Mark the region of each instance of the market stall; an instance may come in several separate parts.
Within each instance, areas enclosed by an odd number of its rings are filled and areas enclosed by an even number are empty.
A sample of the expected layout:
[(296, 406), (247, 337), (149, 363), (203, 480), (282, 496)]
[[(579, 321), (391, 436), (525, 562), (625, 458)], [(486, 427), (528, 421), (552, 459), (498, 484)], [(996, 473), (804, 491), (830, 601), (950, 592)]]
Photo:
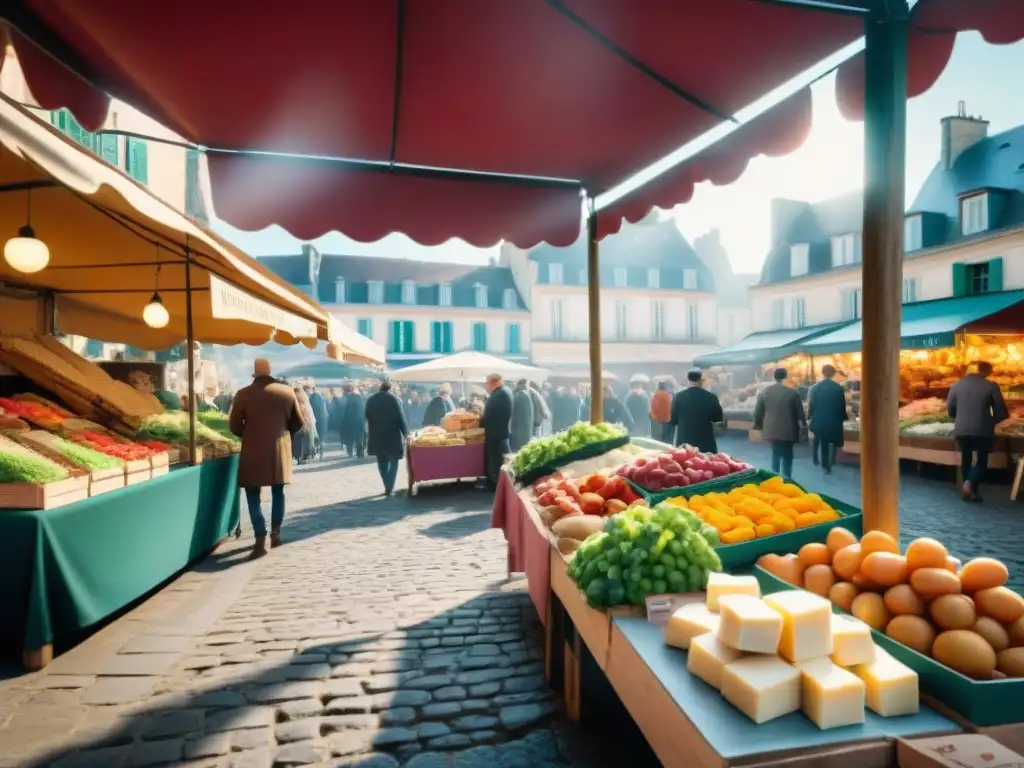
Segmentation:
[(446, 480), (460, 481), (464, 479), (475, 480), (486, 475), (484, 447), (484, 431), (479, 425), (479, 413), (457, 410), (445, 415), (442, 427), (426, 427), (415, 432), (406, 443), (406, 460), (409, 494), (414, 495), (418, 483)]

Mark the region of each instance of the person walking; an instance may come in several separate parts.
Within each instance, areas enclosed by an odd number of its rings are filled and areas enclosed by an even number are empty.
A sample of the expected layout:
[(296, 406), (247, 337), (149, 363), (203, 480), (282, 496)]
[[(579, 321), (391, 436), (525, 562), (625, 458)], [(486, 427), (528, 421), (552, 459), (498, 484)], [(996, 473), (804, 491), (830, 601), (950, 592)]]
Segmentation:
[(407, 423), (414, 429), (419, 429), (423, 424), (427, 405), (422, 399), (419, 391), (415, 389), (410, 389), (407, 397), (404, 402), (404, 407)]
[(425, 411), (422, 426), (441, 426), (446, 415), (454, 410), (454, 404), (451, 399), (451, 385), (447, 383), (443, 383), (438, 389), (438, 393), (430, 402)]
[(675, 427), (672, 423), (673, 394), (669, 381), (660, 381), (654, 394), (651, 399), (649, 409), (649, 416), (653, 438), (665, 443), (673, 443), (675, 436)]
[(329, 415), (326, 401), (323, 395), (316, 389), (315, 382), (311, 381), (305, 388), (312, 410), (315, 420), (318, 441), (322, 443), (328, 432), (328, 427)]
[(353, 385), (347, 383), (342, 401), (340, 421), (340, 433), (342, 443), (349, 457), (363, 458), (365, 449), (366, 437), (366, 421), (365, 410), (366, 402)]
[(513, 453), (518, 451), (529, 442), (533, 434), (534, 424), (534, 405), (526, 380), (522, 379), (517, 384), (512, 400), (512, 411), (510, 433), (510, 448)]
[(644, 389), (642, 382), (634, 381), (631, 385), (631, 389), (625, 400), (625, 406), (629, 413), (632, 421), (631, 435), (647, 437), (649, 433), (650, 425), (649, 419), (650, 397)]
[[(983, 361), (978, 363), (976, 372), (967, 375), (951, 387), (946, 405), (949, 416), (954, 420), (954, 435), (961, 453), (962, 497), (965, 501), (981, 502), (980, 485), (987, 471), (988, 459), (994, 444), (996, 425), (1008, 418), (1009, 414), (1004, 398), (997, 384), (989, 380), (993, 370), (990, 363)], [(976, 452), (977, 462), (973, 463)]]
[(315, 417), (307, 395), (300, 386), (295, 386), (293, 390), (303, 419), (303, 426), (296, 434), (293, 440), (293, 457), (298, 464), (303, 465), (309, 461), (313, 454), (317, 436)]
[(291, 482), (292, 466), (291, 436), (303, 428), (304, 420), (294, 392), (286, 385), (276, 382), (271, 376), (271, 362), (261, 358), (254, 361), (253, 382), (236, 393), (229, 418), (230, 431), (241, 440), (238, 476), (239, 486), (243, 488), (256, 541), (249, 557), (253, 560), (266, 554), (267, 526), (261, 507), (261, 488), (270, 486), (271, 490), (271, 547), (279, 546), (285, 510), (284, 486)]
[(703, 387), (703, 372), (696, 368), (687, 372), (687, 386), (679, 390), (672, 399), (670, 423), (675, 430), (674, 445), (692, 445), (702, 452), (717, 453), (718, 449), (714, 425), (725, 420), (719, 397)]
[(501, 374), (492, 374), (487, 377), (485, 385), (488, 396), (479, 424), (485, 431), (484, 440), (485, 468), (488, 485), (491, 489), (496, 488), (500, 471), (505, 456), (511, 453), (510, 446), (511, 425), (513, 413), (513, 395), (504, 384)]
[(533, 436), (538, 436), (542, 434), (544, 424), (550, 421), (551, 417), (551, 413), (544, 396), (540, 391), (537, 384), (531, 381), (527, 383), (528, 391), (531, 399), (533, 411)]
[[(611, 385), (605, 385), (604, 389), (603, 410), (603, 418), (605, 422), (614, 424), (618, 423), (626, 428), (627, 432), (632, 433), (633, 427), (633, 420), (629, 411), (621, 400), (616, 395)], [(589, 398), (587, 405), (588, 412), (586, 420), (589, 420)]]
[(396, 482), (399, 464), (405, 453), (405, 441), (409, 433), (409, 429), (401, 403), (398, 397), (391, 392), (391, 383), (386, 380), (381, 382), (379, 390), (367, 399), (365, 405), (365, 418), (368, 429), (368, 453), (376, 458), (379, 473), (384, 486), (384, 496), (391, 496)]
[(814, 436), (812, 450), (812, 459), (816, 465), (819, 461), (825, 474), (830, 474), (835, 458), (836, 448), (843, 445), (843, 424), (848, 419), (844, 387), (833, 380), (837, 371), (831, 364), (825, 364), (822, 369), (823, 379), (810, 388), (808, 399), (809, 427)]
[(762, 390), (757, 397), (754, 415), (754, 429), (761, 431), (763, 439), (771, 444), (772, 455), (771, 460), (772, 472), (781, 473), (785, 478), (792, 478), (794, 444), (799, 441), (801, 425), (806, 423), (803, 405), (797, 392), (783, 383), (788, 374), (785, 368), (777, 368), (774, 373), (775, 383)]

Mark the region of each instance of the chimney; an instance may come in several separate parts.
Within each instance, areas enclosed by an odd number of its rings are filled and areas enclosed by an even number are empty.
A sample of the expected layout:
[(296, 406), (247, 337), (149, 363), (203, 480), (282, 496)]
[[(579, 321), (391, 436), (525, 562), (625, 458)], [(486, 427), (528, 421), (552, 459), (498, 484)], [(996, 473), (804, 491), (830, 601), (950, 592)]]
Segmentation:
[(949, 116), (941, 119), (941, 159), (942, 167), (947, 170), (951, 169), (959, 156), (972, 146), (987, 137), (989, 122), (982, 119), (981, 116), (975, 117), (967, 114), (965, 102), (961, 100), (958, 104), (957, 116)]

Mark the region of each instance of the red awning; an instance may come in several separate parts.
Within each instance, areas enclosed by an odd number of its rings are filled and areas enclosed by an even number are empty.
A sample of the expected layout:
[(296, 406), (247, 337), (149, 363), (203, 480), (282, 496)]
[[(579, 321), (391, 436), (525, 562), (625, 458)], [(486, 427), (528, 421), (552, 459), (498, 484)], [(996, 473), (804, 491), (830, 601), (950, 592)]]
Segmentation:
[[(86, 82), (135, 105), (189, 140), (212, 148), (292, 153), (369, 161), (386, 167), (355, 167), (327, 161), (210, 153), (214, 205), (218, 216), (245, 230), (276, 223), (308, 240), (333, 229), (367, 242), (398, 230), (426, 245), (457, 236), (482, 247), (504, 239), (526, 248), (542, 240), (567, 246), (579, 235), (581, 185), (593, 194), (606, 190), (699, 135), (862, 34), (860, 17), (756, 0), (349, 0), (293, 4), (285, 11), (267, 0), (238, 4), (182, 0), (171, 3), (141, 3), (130, 0), (11, 0), (10, 19), (23, 33), (76, 69), (84, 80), (57, 65), (15, 32), (14, 41), (34, 97), (45, 107), (69, 106), (87, 128), (102, 123), (104, 100)], [(689, 199), (694, 183), (707, 179), (723, 184), (736, 179), (752, 156), (788, 152), (803, 142), (810, 125), (810, 99), (806, 92), (793, 97), (697, 159), (662, 176), (602, 216), (602, 235), (617, 230), (622, 216), (638, 221), (654, 204), (667, 208)], [(1024, 14), (1013, 0), (921, 0), (915, 13), (952, 30), (989, 27), (996, 14), (974, 11), (994, 5), (1015, 18)], [(409, 171), (404, 165), (571, 180), (563, 185)], [(929, 53), (923, 75), (911, 66), (912, 91), (934, 81), (950, 51)], [(855, 75), (848, 75), (848, 92), (857, 100)]]

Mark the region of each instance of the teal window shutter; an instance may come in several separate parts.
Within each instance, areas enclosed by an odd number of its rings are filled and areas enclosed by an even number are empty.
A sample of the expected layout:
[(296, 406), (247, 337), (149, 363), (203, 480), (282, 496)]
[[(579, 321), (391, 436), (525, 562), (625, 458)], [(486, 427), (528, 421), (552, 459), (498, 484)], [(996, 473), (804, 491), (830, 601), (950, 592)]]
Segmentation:
[(389, 349), (393, 352), (401, 351), (402, 335), (402, 325), (400, 321), (391, 321), (391, 328)]
[(372, 318), (360, 318), (358, 321), (358, 333), (367, 337), (372, 337)]
[(1003, 258), (999, 257), (988, 261), (988, 292), (1001, 292), (1003, 289)]
[(507, 327), (507, 352), (511, 354), (519, 354), (520, 350), (520, 328), (518, 323), (510, 323)]
[(444, 350), (447, 354), (453, 352), (453, 327), (451, 321), (444, 323), (443, 327), (444, 335)]
[(952, 266), (952, 277), (953, 297), (959, 297), (967, 295), (967, 269), (965, 263), (954, 263)]
[(403, 344), (402, 351), (411, 353), (415, 351), (415, 327), (413, 321), (404, 321), (403, 326), (403, 331), (402, 340)]
[(106, 161), (118, 168), (119, 166), (118, 136), (110, 134), (102, 134), (95, 137), (95, 152)]
[(481, 352), (487, 352), (487, 328), (486, 323), (478, 322), (473, 325), (473, 350)]
[(144, 140), (129, 137), (126, 139), (127, 147), (127, 168), (130, 175), (142, 184), (148, 184), (148, 147)]
[(207, 223), (209, 219), (200, 183), (201, 156), (199, 150), (189, 149), (186, 152), (186, 175), (185, 208), (186, 213), (202, 223)]
[(433, 321), (431, 324), (431, 352), (441, 352), (441, 323), (437, 321)]

